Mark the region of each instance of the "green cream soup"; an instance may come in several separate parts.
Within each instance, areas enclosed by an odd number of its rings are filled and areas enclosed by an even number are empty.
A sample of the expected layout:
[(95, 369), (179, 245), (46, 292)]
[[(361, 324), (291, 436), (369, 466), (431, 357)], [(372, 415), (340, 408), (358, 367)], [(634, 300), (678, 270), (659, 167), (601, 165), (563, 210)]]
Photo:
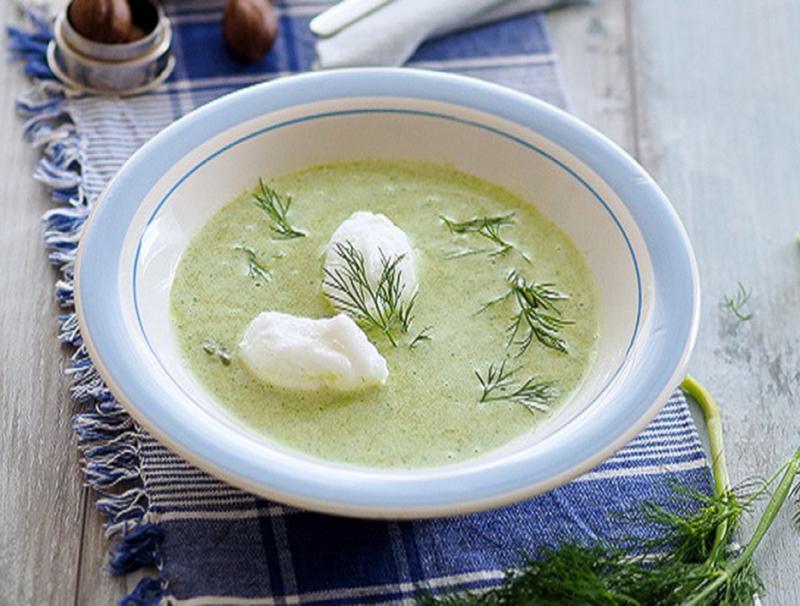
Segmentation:
[[(332, 461), (386, 467), (412, 467), (445, 464), (471, 458), (500, 446), (536, 425), (577, 387), (592, 360), (598, 336), (598, 302), (593, 279), (578, 251), (564, 233), (529, 203), (498, 186), (445, 166), (412, 162), (365, 160), (317, 166), (269, 180), (269, 187), (293, 200), (287, 220), (306, 237), (276, 239), (271, 218), (254, 201), (253, 192), (245, 192), (217, 212), (192, 239), (178, 266), (171, 292), (172, 324), (188, 365), (224, 408), (249, 427), (286, 446)], [(411, 326), (394, 347), (379, 330), (365, 328), (367, 335), (388, 362), (388, 383), (356, 393), (294, 392), (277, 389), (256, 379), (237, 356), (237, 346), (249, 322), (262, 311), (274, 310), (312, 318), (331, 317), (336, 311), (322, 293), (324, 249), (336, 227), (358, 209), (384, 214), (408, 235), (416, 252), (419, 285)], [(524, 321), (511, 343), (507, 329), (521, 308), (513, 294), (483, 309), (486, 304), (509, 292), (508, 274), (514, 269), (528, 282), (546, 283), (569, 298), (548, 301), (556, 310), (538, 309), (540, 313), (567, 321), (558, 323), (555, 334), (566, 344), (566, 353), (539, 340)], [(494, 231), (455, 233), (441, 217), (457, 222), (508, 215)], [(485, 398), (476, 371), (485, 381), (491, 364), (495, 377), (504, 360), (503, 374), (519, 369)], [(544, 387), (532, 399), (509, 397), (531, 377)], [(413, 340), (424, 328), (430, 339)], [(518, 342), (531, 335), (527, 349)], [(503, 241), (514, 246), (504, 251)]]

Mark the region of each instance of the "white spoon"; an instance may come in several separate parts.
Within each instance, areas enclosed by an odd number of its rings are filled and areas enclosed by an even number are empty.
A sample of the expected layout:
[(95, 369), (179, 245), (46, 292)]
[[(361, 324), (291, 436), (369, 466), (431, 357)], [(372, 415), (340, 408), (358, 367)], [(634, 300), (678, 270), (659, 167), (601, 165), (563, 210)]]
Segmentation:
[(321, 13), (311, 20), (309, 26), (311, 31), (319, 37), (328, 37), (333, 35), (349, 25), (391, 1), (392, 0), (343, 0)]

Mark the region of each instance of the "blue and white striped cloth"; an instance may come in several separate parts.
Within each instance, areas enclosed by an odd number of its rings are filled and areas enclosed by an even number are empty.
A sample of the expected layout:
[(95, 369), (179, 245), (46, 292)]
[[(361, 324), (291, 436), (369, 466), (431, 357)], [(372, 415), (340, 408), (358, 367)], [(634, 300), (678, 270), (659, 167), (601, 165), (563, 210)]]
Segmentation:
[[(485, 588), (501, 582), (503, 571), (519, 562), (521, 551), (534, 555), (540, 548), (566, 538), (584, 541), (613, 540), (652, 535), (658, 530), (637, 515), (642, 499), (673, 508), (693, 507), (691, 502), (675, 503), (672, 485), (678, 482), (704, 492), (710, 491), (710, 472), (684, 398), (678, 391), (648, 428), (616, 456), (574, 482), (532, 500), (499, 510), (446, 519), (401, 522), (359, 521), (298, 511), (249, 495), (213, 479), (175, 456), (138, 428), (106, 389), (87, 356), (72, 309), (72, 265), (82, 223), (104, 184), (138, 147), (169, 123), (202, 104), (245, 85), (308, 69), (315, 55), (307, 21), (327, 4), (319, 0), (283, 0), (275, 3), (282, 31), (274, 51), (260, 63), (244, 66), (225, 53), (220, 32), (221, 0), (199, 0), (165, 4), (175, 27), (176, 71), (164, 87), (131, 99), (70, 95), (49, 79), (42, 57), (49, 34), (41, 23), (37, 32), (11, 30), (11, 48), (26, 59), (29, 73), (39, 78), (35, 92), (20, 99), (19, 109), (29, 116), (27, 135), (44, 153), (35, 175), (51, 188), (57, 206), (45, 216), (51, 259), (61, 272), (56, 292), (66, 312), (60, 319), (61, 339), (76, 348), (70, 368), (73, 397), (86, 407), (73, 421), (84, 456), (87, 482), (100, 492), (98, 507), (108, 515), (109, 530), (121, 537), (111, 557), (111, 571), (122, 574), (142, 566), (156, 565), (156, 575), (144, 579), (124, 602), (128, 604), (335, 604), (412, 603), (419, 592)], [(563, 106), (558, 68), (541, 14), (530, 14), (428, 42), (413, 56), (412, 65), (461, 73), (498, 82)]]

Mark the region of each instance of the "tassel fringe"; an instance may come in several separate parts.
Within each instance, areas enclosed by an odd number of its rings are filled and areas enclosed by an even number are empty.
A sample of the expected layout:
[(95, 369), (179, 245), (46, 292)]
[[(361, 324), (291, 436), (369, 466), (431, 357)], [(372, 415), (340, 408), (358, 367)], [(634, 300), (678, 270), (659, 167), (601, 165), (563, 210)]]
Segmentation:
[(133, 591), (119, 602), (119, 606), (156, 606), (160, 604), (168, 603), (168, 593), (163, 583), (157, 579), (149, 578), (143, 578), (137, 585)]
[[(32, 91), (17, 98), (16, 110), (25, 119), (24, 136), (29, 143), (40, 150), (42, 155), (33, 176), (50, 190), (54, 207), (44, 214), (44, 241), (49, 253), (49, 260), (60, 272), (55, 287), (56, 298), (66, 313), (58, 317), (59, 340), (75, 349), (64, 372), (70, 379), (70, 395), (86, 409), (73, 417), (73, 427), (82, 454), (85, 482), (98, 494), (97, 507), (106, 517), (106, 535), (119, 537), (110, 554), (108, 567), (113, 574), (126, 574), (147, 565), (162, 569), (161, 552), (163, 533), (159, 526), (148, 521), (150, 511), (147, 496), (141, 485), (140, 429), (115, 400), (92, 363), (81, 336), (78, 320), (74, 310), (74, 263), (78, 244), (93, 202), (85, 193), (82, 183), (82, 167), (85, 156), (85, 143), (70, 117), (65, 90), (53, 77), (46, 65), (46, 50), (51, 37), (50, 21), (43, 13), (28, 9), (26, 13), (27, 27), (8, 27), (8, 48), (12, 58), (24, 61), (26, 73), (36, 79)], [(120, 604), (127, 606), (154, 606), (165, 601), (169, 593), (164, 579), (144, 578)]]

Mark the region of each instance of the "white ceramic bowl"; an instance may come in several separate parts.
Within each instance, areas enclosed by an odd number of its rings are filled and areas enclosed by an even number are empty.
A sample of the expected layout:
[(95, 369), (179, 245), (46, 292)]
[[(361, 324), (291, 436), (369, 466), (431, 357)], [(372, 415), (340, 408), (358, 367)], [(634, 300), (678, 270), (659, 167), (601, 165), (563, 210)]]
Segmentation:
[[(599, 464), (630, 440), (652, 419), (680, 380), (695, 339), (699, 307), (697, 269), (687, 236), (672, 207), (650, 177), (616, 145), (566, 113), (514, 91), (476, 80), (439, 73), (401, 69), (359, 69), (300, 75), (245, 89), (207, 105), (171, 125), (137, 152), (108, 186), (91, 219), (80, 246), (77, 270), (77, 306), (85, 342), (105, 381), (130, 413), (162, 442), (199, 467), (235, 485), (264, 496), (309, 509), (365, 517), (421, 517), (453, 514), (498, 506), (554, 488)], [(320, 460), (281, 446), (237, 423), (203, 388), (183, 364), (169, 319), (169, 288), (181, 254), (194, 233), (225, 203), (263, 176), (278, 175), (316, 163), (367, 157), (406, 158), (453, 164), (459, 169), (506, 187), (530, 201), (565, 230), (583, 254), (599, 286), (602, 303), (602, 332), (597, 359), (581, 388), (546, 423), (497, 450), (457, 465), (405, 470), (365, 468)]]

